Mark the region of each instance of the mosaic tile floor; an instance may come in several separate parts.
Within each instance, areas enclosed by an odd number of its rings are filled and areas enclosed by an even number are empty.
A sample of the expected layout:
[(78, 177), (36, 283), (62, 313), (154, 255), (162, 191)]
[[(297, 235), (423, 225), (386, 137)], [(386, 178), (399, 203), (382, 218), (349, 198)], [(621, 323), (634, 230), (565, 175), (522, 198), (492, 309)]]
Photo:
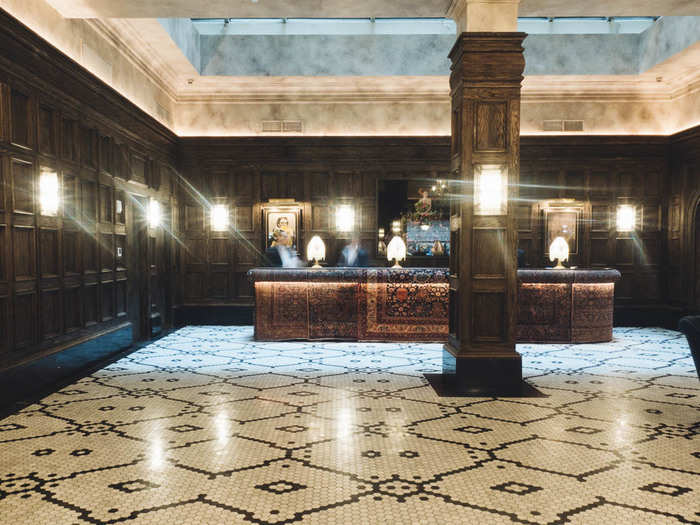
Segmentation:
[(700, 386), (684, 339), (679, 333), (658, 329), (616, 329), (613, 343), (594, 345), (519, 345), (529, 381), (549, 397), (520, 399), (438, 398), (421, 374), (440, 370), (441, 345), (419, 344), (301, 343), (254, 343), (250, 327), (187, 327), (152, 344), (0, 422), (0, 522), (16, 524), (144, 523), (153, 524), (310, 523), (321, 524), (402, 523), (645, 524), (700, 523)]

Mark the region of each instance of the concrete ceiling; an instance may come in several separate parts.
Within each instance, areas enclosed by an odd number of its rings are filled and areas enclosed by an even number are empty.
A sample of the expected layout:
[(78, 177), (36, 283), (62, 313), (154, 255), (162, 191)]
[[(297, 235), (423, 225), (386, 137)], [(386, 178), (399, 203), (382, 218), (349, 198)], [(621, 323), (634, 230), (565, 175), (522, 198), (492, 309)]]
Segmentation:
[[(49, 0), (47, 1), (66, 18), (215, 18), (220, 17), (243, 18), (298, 18), (431, 17), (444, 17), (452, 0), (339, 0), (216, 0), (195, 2), (187, 0)], [(524, 17), (532, 16), (700, 16), (700, 0), (521, 0), (519, 15)]]

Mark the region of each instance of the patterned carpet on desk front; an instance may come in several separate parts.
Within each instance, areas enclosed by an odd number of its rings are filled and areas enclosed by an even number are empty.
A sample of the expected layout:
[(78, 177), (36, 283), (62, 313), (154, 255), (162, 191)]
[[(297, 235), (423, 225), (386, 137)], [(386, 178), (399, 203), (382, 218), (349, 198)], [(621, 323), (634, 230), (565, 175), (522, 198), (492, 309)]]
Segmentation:
[(441, 344), (254, 343), (251, 327), (186, 327), (152, 344), (0, 422), (0, 523), (22, 524), (145, 523), (153, 524), (308, 523), (324, 524), (401, 523), (663, 524), (700, 522), (700, 387), (685, 340), (679, 333), (658, 329), (616, 329), (614, 342), (594, 345), (519, 345), (527, 377), (547, 398), (438, 398), (421, 374), (441, 371)]

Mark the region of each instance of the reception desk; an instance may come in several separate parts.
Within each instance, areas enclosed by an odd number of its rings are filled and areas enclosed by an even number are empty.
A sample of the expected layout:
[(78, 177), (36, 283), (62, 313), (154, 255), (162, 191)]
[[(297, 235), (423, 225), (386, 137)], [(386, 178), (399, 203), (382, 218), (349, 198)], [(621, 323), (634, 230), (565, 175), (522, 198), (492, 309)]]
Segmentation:
[(432, 268), (366, 268), (292, 269), (262, 268), (250, 270), (249, 275), (254, 284), (256, 303), (255, 338), (259, 340), (324, 339), (339, 339), (369, 341), (424, 341), (441, 342), (447, 339), (448, 289), (446, 269)]
[(519, 342), (561, 342), (586, 343), (610, 341), (612, 337), (614, 300), (614, 284), (622, 277), (618, 270), (610, 269), (577, 269), (573, 270), (535, 269), (520, 269), (518, 273), (518, 319), (515, 338)]
[[(448, 270), (439, 268), (361, 268), (297, 269), (262, 268), (249, 271), (249, 275), (254, 284), (256, 301), (255, 340), (318, 340), (329, 339), (371, 341), (410, 341), (445, 342), (448, 334)], [(614, 284), (620, 277), (620, 272), (611, 269), (529, 270), (518, 270), (518, 310), (516, 336), (518, 342), (599, 342), (612, 340)]]

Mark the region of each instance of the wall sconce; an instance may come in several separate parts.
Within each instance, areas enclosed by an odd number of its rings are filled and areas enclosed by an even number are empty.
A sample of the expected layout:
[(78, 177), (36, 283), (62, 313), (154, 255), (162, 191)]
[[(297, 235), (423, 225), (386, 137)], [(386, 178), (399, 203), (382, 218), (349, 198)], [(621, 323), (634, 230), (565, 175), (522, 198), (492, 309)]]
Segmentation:
[(565, 266), (561, 263), (564, 261), (568, 261), (569, 257), (569, 247), (567, 241), (563, 237), (559, 236), (554, 239), (549, 248), (549, 258), (551, 262), (557, 261), (557, 266), (556, 264), (555, 269), (565, 269)]
[(401, 268), (399, 261), (405, 260), (406, 256), (406, 245), (402, 238), (397, 235), (392, 238), (387, 248), (387, 259), (390, 261), (395, 260), (395, 264), (391, 268)]
[(632, 205), (624, 204), (617, 207), (617, 212), (616, 223), (618, 232), (630, 232), (635, 230), (636, 226), (636, 208)]
[(399, 220), (396, 220), (392, 221), (392, 233), (396, 235), (400, 234), (402, 232), (401, 221)]
[(350, 232), (354, 230), (355, 220), (355, 211), (353, 207), (349, 205), (341, 205), (336, 208), (336, 230), (340, 232)]
[(212, 206), (210, 214), (211, 231), (224, 231), (228, 229), (229, 225), (229, 214), (228, 207), (223, 204), (217, 204)]
[(325, 260), (326, 252), (325, 244), (321, 238), (317, 235), (314, 235), (307, 245), (307, 261), (313, 261), (313, 268), (322, 268), (318, 261)]
[(160, 202), (156, 200), (151, 198), (148, 205), (147, 216), (148, 223), (150, 228), (156, 228), (160, 225), (161, 221), (161, 213)]
[(494, 165), (475, 165), (474, 182), (474, 213), (477, 215), (503, 215), (507, 214), (508, 187), (506, 170), (502, 166)]
[(40, 175), (39, 186), (39, 193), (40, 209), (41, 215), (48, 216), (53, 216), (57, 215), (59, 204), (59, 186), (57, 173), (50, 171), (42, 171)]

